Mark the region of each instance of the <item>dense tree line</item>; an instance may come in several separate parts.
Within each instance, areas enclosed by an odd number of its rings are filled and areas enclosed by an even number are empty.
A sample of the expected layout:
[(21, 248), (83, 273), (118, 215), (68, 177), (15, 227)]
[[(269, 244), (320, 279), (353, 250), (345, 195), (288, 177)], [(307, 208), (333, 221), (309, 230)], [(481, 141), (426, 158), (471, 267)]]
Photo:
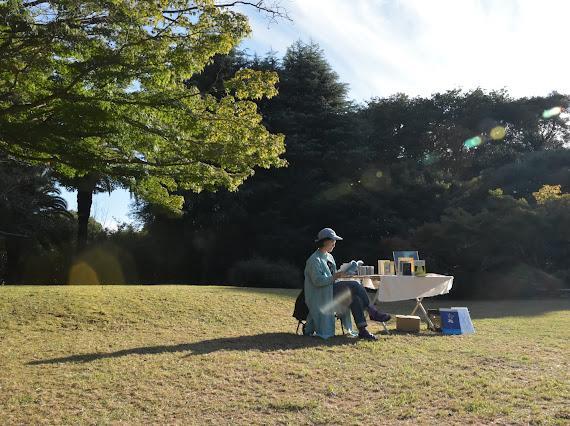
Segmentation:
[[(378, 259), (389, 259), (394, 249), (418, 249), (429, 270), (456, 276), (455, 295), (531, 295), (569, 285), (570, 269), (565, 261), (569, 254), (570, 234), (570, 162), (568, 118), (562, 113), (569, 102), (566, 96), (555, 93), (541, 97), (513, 99), (506, 90), (452, 90), (427, 97), (410, 97), (402, 93), (357, 104), (348, 99), (348, 90), (325, 59), (319, 45), (296, 42), (281, 59), (271, 52), (262, 58), (234, 50), (227, 55), (217, 55), (205, 69), (184, 82), (189, 87), (195, 87), (202, 95), (222, 100), (227, 90), (225, 82), (243, 68), (278, 74), (277, 97), (255, 101), (265, 128), (272, 134), (285, 134), (285, 168), (259, 169), (237, 189), (197, 192), (174, 187), (171, 196), (183, 197), (182, 216), (172, 215), (159, 204), (140, 200), (137, 215), (144, 225), (141, 232), (125, 226), (115, 233), (92, 232), (94, 241), (83, 259), (96, 265), (97, 250), (113, 253), (125, 270), (120, 278), (128, 282), (163, 283), (204, 283), (300, 287), (304, 262), (314, 248), (313, 239), (320, 227), (331, 226), (346, 239), (335, 250), (336, 261), (362, 259), (373, 266)], [(51, 273), (53, 281), (67, 280), (56, 272)]]

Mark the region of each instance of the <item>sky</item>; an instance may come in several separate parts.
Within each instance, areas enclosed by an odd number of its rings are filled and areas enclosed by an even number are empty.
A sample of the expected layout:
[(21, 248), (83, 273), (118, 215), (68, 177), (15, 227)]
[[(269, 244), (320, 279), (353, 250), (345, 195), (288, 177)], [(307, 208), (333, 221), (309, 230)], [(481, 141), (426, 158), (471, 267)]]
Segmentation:
[[(372, 97), (384, 97), (399, 92), (414, 96), (424, 96), (454, 88), (471, 89), (478, 87), (486, 89), (506, 89), (515, 97), (546, 95), (553, 91), (570, 94), (570, 79), (566, 76), (570, 66), (570, 57), (565, 49), (569, 33), (567, 23), (570, 13), (570, 0), (359, 0), (282, 0), (278, 3), (286, 9), (291, 21), (280, 19), (274, 22), (265, 15), (246, 7), (239, 9), (250, 17), (252, 36), (240, 46), (249, 52), (263, 55), (272, 49), (281, 58), (289, 45), (298, 40), (320, 44), (326, 58), (341, 80), (349, 85), (349, 98), (362, 103)], [(109, 229), (115, 229), (118, 223), (133, 221), (128, 215), (131, 198), (127, 191), (115, 191), (111, 194), (98, 194), (94, 199), (92, 216)], [(63, 192), (70, 209), (76, 210), (75, 193)]]

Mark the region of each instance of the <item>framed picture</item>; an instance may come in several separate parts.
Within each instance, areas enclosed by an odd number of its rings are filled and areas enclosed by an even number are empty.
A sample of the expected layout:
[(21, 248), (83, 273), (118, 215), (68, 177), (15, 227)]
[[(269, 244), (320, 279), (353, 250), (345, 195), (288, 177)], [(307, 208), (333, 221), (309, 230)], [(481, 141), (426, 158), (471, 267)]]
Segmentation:
[(398, 275), (412, 276), (414, 271), (414, 259), (410, 257), (401, 257), (399, 258), (398, 259)]
[(425, 260), (416, 260), (414, 264), (414, 275), (419, 276), (426, 276), (426, 271)]
[(401, 258), (411, 258), (414, 260), (419, 260), (419, 256), (418, 251), (408, 250), (404, 251), (393, 251), (393, 255), (395, 266), (395, 271), (399, 271), (398, 259)]
[(381, 275), (395, 275), (394, 264), (394, 262), (389, 260), (378, 260), (378, 273)]

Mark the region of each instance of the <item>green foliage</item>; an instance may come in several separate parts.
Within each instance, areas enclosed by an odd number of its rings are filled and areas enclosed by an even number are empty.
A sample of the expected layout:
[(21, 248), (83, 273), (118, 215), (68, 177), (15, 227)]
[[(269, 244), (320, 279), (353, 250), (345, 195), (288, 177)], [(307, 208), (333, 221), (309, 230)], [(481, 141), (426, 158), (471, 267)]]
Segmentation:
[(264, 97), (271, 98), (278, 94), (275, 85), (278, 81), (278, 77), (276, 73), (267, 71), (256, 71), (249, 69), (243, 69), (236, 72), (235, 77), (231, 79), (227, 82), (227, 88), (228, 92), (235, 91), (237, 99), (261, 99)]
[(549, 202), (560, 200), (562, 198), (569, 198), (570, 194), (566, 194), (562, 195), (561, 192), (561, 185), (543, 185), (539, 191), (533, 193), (534, 198), (535, 198), (537, 203), (543, 205)]
[(59, 261), (45, 263), (55, 269), (62, 268), (66, 261), (61, 261), (61, 247), (65, 245), (71, 235), (71, 215), (67, 210), (66, 202), (60, 197), (53, 178), (44, 167), (28, 166), (0, 157), (0, 279), (12, 283), (18, 282), (23, 278), (21, 274), (29, 270), (44, 271), (43, 279), (47, 276), (53, 277), (52, 272), (46, 273), (46, 268), (38, 268), (35, 261), (30, 263), (32, 257), (41, 257), (40, 252), (45, 253), (44, 260), (53, 252)]
[[(127, 42), (119, 53), (115, 31), (106, 36), (114, 43), (100, 43), (100, 51), (114, 50), (119, 62), (112, 66), (105, 63), (95, 75), (107, 84), (91, 85), (74, 67), (93, 57), (90, 46), (78, 60), (62, 64), (58, 56), (51, 59), (68, 72), (63, 78), (69, 84), (74, 75), (82, 78), (66, 93), (49, 89), (54, 98), (32, 107), (27, 102), (15, 108), (9, 95), (0, 102), (0, 141), (8, 141), (11, 126), (23, 125), (23, 114), (36, 114), (53, 127), (43, 129), (42, 135), (58, 134), (61, 151), (52, 166), (60, 173), (82, 182), (97, 180), (96, 189), (117, 185), (131, 188), (138, 195), (139, 216), (146, 226), (142, 232), (124, 229), (102, 238), (132, 254), (138, 275), (144, 283), (178, 282), (221, 283), (228, 277), (252, 285), (290, 285), (274, 273), (275, 269), (290, 277), (300, 270), (313, 248), (314, 234), (324, 226), (332, 226), (345, 238), (333, 252), (338, 262), (361, 258), (369, 264), (391, 256), (392, 249), (419, 249), (430, 270), (456, 276), (454, 295), (527, 295), (555, 289), (566, 279), (570, 222), (568, 199), (570, 153), (568, 115), (542, 114), (547, 109), (569, 105), (567, 96), (555, 93), (542, 97), (514, 99), (504, 90), (452, 90), (416, 99), (401, 93), (355, 106), (347, 97), (347, 85), (341, 82), (316, 43), (295, 42), (281, 59), (272, 51), (264, 57), (249, 57), (235, 48), (242, 17), (200, 2), (188, 22), (181, 18), (186, 28), (208, 28), (200, 45), (172, 30), (164, 13), (153, 19), (163, 24), (139, 26), (145, 9), (136, 12), (123, 28), (161, 29), (138, 40), (141, 46)], [(70, 125), (81, 123), (81, 132), (104, 131), (99, 135), (73, 136)], [(180, 43), (177, 53), (166, 48), (165, 35)], [(179, 67), (178, 54), (193, 57), (188, 67)], [(267, 167), (235, 190), (258, 166)], [(235, 35), (227, 44), (214, 36), (220, 33)], [(283, 154), (283, 138), (277, 134), (287, 135), (287, 152)], [(72, 153), (73, 165), (60, 160)], [(122, 80), (118, 76), (124, 67), (130, 71)], [(25, 121), (32, 131), (39, 121)], [(15, 150), (25, 146), (19, 143), (7, 144)], [(92, 24), (93, 31), (108, 28)], [(149, 10), (164, 7), (153, 3)], [(56, 83), (48, 79), (42, 87)]]
[[(187, 243), (183, 249), (193, 259), (208, 259), (208, 281), (216, 279), (222, 270), (224, 274), (233, 263), (256, 256), (265, 256), (270, 252), (273, 258), (286, 258), (295, 264), (305, 263), (307, 236), (318, 224), (305, 222), (305, 215), (299, 215), (299, 211), (314, 211), (315, 195), (324, 190), (323, 186), (337, 179), (328, 172), (332, 169), (325, 161), (331, 161), (338, 170), (347, 162), (342, 160), (344, 147), (349, 146), (352, 126), (346, 115), (350, 105), (346, 98), (346, 85), (338, 81), (338, 77), (324, 58), (323, 52), (317, 45), (298, 42), (289, 49), (283, 61), (278, 61), (271, 53), (264, 59), (254, 58), (247, 63), (239, 52), (232, 53), (233, 62), (219, 58), (196, 80), (203, 93), (220, 94), (216, 78), (239, 69), (250, 68), (263, 72), (271, 71), (279, 74), (278, 97), (257, 101), (267, 128), (274, 132), (287, 132), (287, 151), (283, 157), (291, 165), (287, 168), (263, 171), (247, 182), (235, 193), (220, 191), (214, 194), (184, 192), (186, 214), (179, 223), (157, 217), (157, 222), (145, 215), (150, 224), (150, 232), (158, 238), (158, 234), (180, 235), (175, 229), (181, 226), (195, 231), (184, 233)], [(192, 246), (196, 239), (210, 242), (201, 248)], [(156, 207), (151, 206), (146, 209), (156, 211)], [(318, 222), (319, 218), (312, 218), (312, 222)], [(227, 275), (223, 274), (219, 277), (224, 280)]]
[(267, 287), (290, 288), (301, 288), (303, 284), (302, 274), (300, 268), (286, 261), (276, 261), (271, 259), (260, 257), (257, 257), (247, 260), (238, 261), (230, 268), (228, 278), (232, 284), (249, 287)]
[(64, 199), (59, 196), (60, 192), (55, 186), (55, 181), (45, 168), (28, 166), (0, 157), (0, 230), (7, 235), (14, 234), (22, 238), (38, 238), (47, 243), (50, 239), (57, 240), (59, 232), (52, 232), (54, 223), (60, 218), (70, 219), (71, 215), (67, 210), (67, 205)]
[[(283, 259), (301, 267), (312, 250), (314, 234), (324, 226), (333, 226), (344, 238), (333, 253), (339, 262), (358, 257), (373, 265), (380, 258), (390, 258), (392, 250), (417, 247), (427, 259), (429, 270), (457, 276), (455, 294), (476, 294), (481, 285), (480, 274), (506, 273), (523, 259), (529, 269), (551, 275), (567, 269), (560, 257), (568, 254), (563, 232), (556, 235), (557, 225), (549, 223), (556, 214), (557, 223), (565, 223), (566, 214), (563, 207), (538, 208), (532, 194), (545, 184), (566, 186), (569, 150), (560, 147), (568, 138), (567, 117), (542, 118), (542, 111), (554, 105), (563, 105), (567, 98), (556, 93), (542, 98), (512, 100), (506, 91), (452, 90), (425, 98), (411, 98), (403, 94), (373, 99), (365, 105), (354, 107), (346, 97), (346, 85), (340, 82), (317, 45), (296, 42), (280, 60), (274, 53), (248, 60), (240, 51), (217, 59), (199, 78), (202, 92), (220, 94), (217, 78), (244, 68), (276, 71), (279, 75), (279, 96), (257, 102), (268, 129), (286, 134), (288, 168), (265, 171), (243, 185), (237, 193), (194, 194), (184, 193), (186, 215), (179, 220), (163, 219), (153, 206), (144, 207), (150, 237), (159, 239), (165, 248), (174, 245), (201, 269), (206, 281), (215, 279), (235, 263), (256, 257)], [(518, 280), (518, 284), (504, 294), (528, 293), (535, 290)], [(468, 148), (465, 141), (479, 134), (480, 145)], [(173, 242), (183, 230), (185, 245)], [(199, 246), (194, 241), (208, 242)]]
[[(413, 98), (400, 94), (387, 98), (373, 98), (361, 111), (361, 116), (368, 129), (371, 154), (385, 163), (408, 160), (412, 160), (435, 165), (443, 171), (452, 172), (455, 178), (469, 178), (480, 170), (503, 165), (515, 159), (518, 153), (561, 148), (569, 135), (567, 120), (558, 116), (548, 119), (542, 118), (542, 112), (553, 105), (565, 105), (569, 101), (564, 95), (554, 94), (541, 98), (524, 98), (514, 101), (506, 91), (487, 91), (477, 89), (467, 92), (453, 90), (435, 94), (428, 98)], [(478, 136), (482, 144), (472, 147), (466, 146), (465, 141)], [(503, 132), (492, 132), (499, 126)]]
[(216, 5), (213, 0), (131, 2), (53, 1), (25, 2), (16, 0), (0, 5), (0, 150), (12, 156), (46, 165), (68, 179), (93, 174), (110, 177), (150, 202), (159, 204), (172, 211), (179, 211), (183, 203), (176, 190), (201, 191), (224, 187), (234, 190), (259, 167), (283, 166), (285, 162), (278, 157), (284, 152), (283, 136), (269, 133), (263, 126), (255, 104), (250, 100), (275, 95), (276, 74), (242, 70), (228, 83), (236, 95), (228, 94), (218, 99), (208, 94), (202, 95), (195, 86), (187, 84), (192, 76), (201, 72), (215, 54), (226, 54), (251, 32), (245, 16)]
[(429, 269), (453, 274), (458, 278), (456, 292), (460, 295), (501, 296), (507, 297), (535, 295), (558, 288), (564, 284), (555, 275), (564, 276), (564, 259), (568, 254), (567, 242), (569, 237), (565, 227), (570, 224), (570, 211), (567, 199), (553, 200), (546, 204), (531, 205), (524, 199), (516, 199), (509, 195), (504, 195), (501, 189), (491, 190), (485, 203), (477, 213), (471, 213), (459, 208), (449, 208), (439, 222), (425, 224), (416, 229), (414, 241), (423, 253), (427, 254)]

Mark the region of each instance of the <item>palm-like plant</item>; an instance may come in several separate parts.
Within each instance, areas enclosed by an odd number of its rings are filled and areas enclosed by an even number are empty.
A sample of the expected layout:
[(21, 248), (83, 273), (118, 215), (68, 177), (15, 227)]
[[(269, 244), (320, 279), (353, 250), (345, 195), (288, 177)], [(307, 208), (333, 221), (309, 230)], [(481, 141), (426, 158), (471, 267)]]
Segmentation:
[(37, 242), (44, 246), (60, 241), (65, 237), (57, 226), (60, 222), (55, 219), (66, 218), (70, 219), (74, 217), (68, 212), (66, 202), (60, 195), (60, 191), (56, 188), (54, 179), (47, 172), (45, 168), (38, 166), (27, 166), (7, 158), (0, 158), (0, 240), (4, 240), (4, 249), (6, 253), (6, 266), (4, 272), (6, 282), (17, 282), (18, 267), (21, 259), (23, 247), (27, 244)]

